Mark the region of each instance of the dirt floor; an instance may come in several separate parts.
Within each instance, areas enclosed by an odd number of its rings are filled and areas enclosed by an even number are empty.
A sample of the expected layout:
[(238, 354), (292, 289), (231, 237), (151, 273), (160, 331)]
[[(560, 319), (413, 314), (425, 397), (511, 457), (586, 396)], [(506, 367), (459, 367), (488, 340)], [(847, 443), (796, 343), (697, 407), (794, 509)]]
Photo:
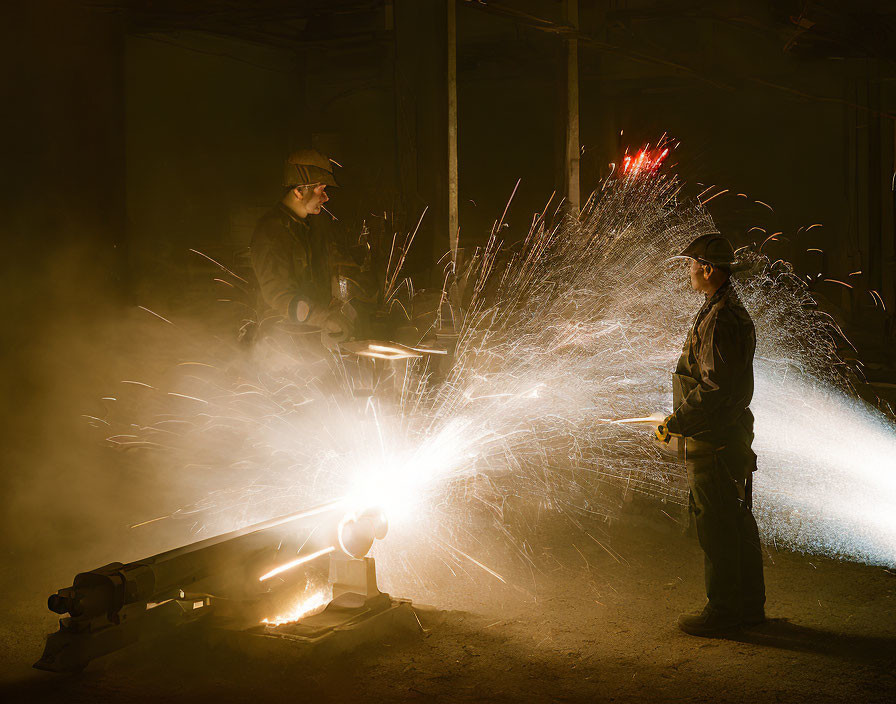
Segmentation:
[(431, 602), (444, 611), (441, 621), (424, 618), (425, 635), (370, 644), (346, 657), (317, 660), (241, 652), (212, 644), (199, 632), (137, 645), (96, 662), (78, 676), (61, 676), (29, 669), (42, 650), (43, 636), (56, 626), (44, 603), (45, 595), (85, 563), (74, 555), (21, 571), (22, 555), (8, 554), (1, 581), (6, 606), (0, 631), (2, 702), (268, 702), (299, 701), (322, 702), (464, 701), (889, 702), (896, 698), (896, 576), (888, 570), (784, 552), (767, 552), (766, 568), (770, 622), (727, 639), (700, 639), (680, 633), (674, 625), (679, 612), (702, 606), (702, 557), (697, 542), (662, 524), (622, 522), (610, 530), (602, 546), (570, 527), (543, 547), (531, 594), (491, 581), (459, 580)]

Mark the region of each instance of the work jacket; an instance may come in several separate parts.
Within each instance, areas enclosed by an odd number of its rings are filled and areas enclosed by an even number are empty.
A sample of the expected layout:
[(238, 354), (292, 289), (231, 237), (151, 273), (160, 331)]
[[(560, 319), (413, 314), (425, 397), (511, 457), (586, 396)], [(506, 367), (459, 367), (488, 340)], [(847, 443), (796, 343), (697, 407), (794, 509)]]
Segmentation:
[(668, 431), (738, 455), (755, 466), (755, 456), (750, 448), (753, 437), (753, 416), (749, 408), (754, 389), (753, 364), (756, 342), (754, 324), (729, 281), (722, 285), (701, 307), (690, 329), (673, 378), (673, 413), (668, 422)]
[(296, 322), (296, 308), (299, 302), (305, 301), (311, 308), (330, 305), (332, 294), (329, 251), (326, 236), (318, 227), (298, 217), (281, 202), (259, 220), (253, 235), (250, 248), (251, 260), (261, 299), (259, 303), (262, 310), (286, 317), (290, 322)]

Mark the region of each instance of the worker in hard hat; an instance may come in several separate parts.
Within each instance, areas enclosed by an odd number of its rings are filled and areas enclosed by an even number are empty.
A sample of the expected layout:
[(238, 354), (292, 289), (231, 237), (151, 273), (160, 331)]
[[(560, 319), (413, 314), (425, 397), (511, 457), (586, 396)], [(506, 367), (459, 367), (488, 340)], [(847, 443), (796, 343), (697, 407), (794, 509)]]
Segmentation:
[(264, 307), (268, 308), (268, 315), (297, 326), (301, 330), (319, 333), (326, 346), (343, 341), (352, 335), (353, 324), (340, 301), (333, 296), (333, 281), (330, 264), (332, 247), (325, 233), (314, 221), (329, 199), (327, 188), (337, 187), (331, 161), (317, 150), (307, 149), (290, 154), (284, 164), (283, 195), (279, 203), (259, 220), (251, 241), (251, 261)]
[(754, 387), (752, 366), (756, 343), (754, 325), (730, 280), (735, 254), (729, 241), (716, 233), (699, 236), (679, 256), (688, 259), (691, 286), (706, 297), (691, 327), (673, 378), (673, 412), (655, 429), (657, 439), (664, 444), (676, 436), (684, 454), (690, 492), (690, 508), (693, 513), (698, 538), (705, 555), (705, 580), (708, 603), (701, 612), (679, 616), (678, 626), (688, 634), (706, 636), (718, 635), (744, 625), (755, 625), (765, 620), (765, 593), (760, 541), (756, 522), (752, 514), (752, 474), (756, 467), (756, 456), (751, 447), (753, 436), (753, 416), (749, 408)]

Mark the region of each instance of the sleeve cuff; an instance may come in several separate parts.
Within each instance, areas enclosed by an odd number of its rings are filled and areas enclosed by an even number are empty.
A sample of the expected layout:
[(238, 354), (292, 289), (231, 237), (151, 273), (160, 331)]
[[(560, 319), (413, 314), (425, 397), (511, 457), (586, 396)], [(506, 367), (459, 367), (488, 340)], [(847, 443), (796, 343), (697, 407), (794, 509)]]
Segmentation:
[(665, 423), (667, 428), (668, 432), (673, 435), (682, 436), (684, 435), (682, 427), (680, 421), (676, 415), (672, 414), (667, 418)]

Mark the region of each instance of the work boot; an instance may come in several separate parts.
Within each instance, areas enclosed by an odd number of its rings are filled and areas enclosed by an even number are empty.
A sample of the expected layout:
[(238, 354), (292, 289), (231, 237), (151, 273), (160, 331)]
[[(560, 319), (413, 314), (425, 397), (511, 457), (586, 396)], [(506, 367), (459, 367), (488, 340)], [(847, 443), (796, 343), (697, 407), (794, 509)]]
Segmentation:
[(748, 609), (744, 609), (743, 616), (741, 620), (742, 625), (747, 626), (754, 626), (762, 624), (767, 620), (763, 606), (758, 608)]
[(678, 626), (682, 631), (691, 635), (706, 637), (721, 635), (738, 629), (741, 624), (741, 619), (736, 616), (729, 615), (713, 611), (707, 606), (700, 612), (679, 615)]

